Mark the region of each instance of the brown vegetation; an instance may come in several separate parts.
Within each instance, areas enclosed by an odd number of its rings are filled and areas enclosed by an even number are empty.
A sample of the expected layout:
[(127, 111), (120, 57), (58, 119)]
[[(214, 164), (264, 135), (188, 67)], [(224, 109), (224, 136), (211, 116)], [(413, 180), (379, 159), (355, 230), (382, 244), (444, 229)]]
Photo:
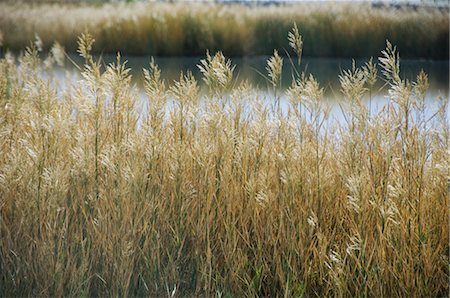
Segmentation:
[[(427, 118), (425, 97), (428, 81), (423, 71), (414, 82), (401, 80), (397, 52), (389, 43), (380, 60), (389, 85), (390, 103), (376, 115), (370, 115), (362, 101), (379, 76), (373, 63), (343, 72), (340, 78), (345, 101), (341, 103), (346, 122), (342, 124), (329, 118), (320, 87), (314, 78), (299, 74), (288, 92), (290, 103), (288, 113), (283, 113), (276, 105), (268, 106), (246, 83), (233, 87), (233, 65), (220, 53), (209, 56), (201, 64), (205, 82), (211, 88), (208, 96), (199, 95), (197, 83), (188, 72), (170, 86), (160, 79), (160, 70), (153, 62), (145, 72), (148, 109), (143, 114), (138, 107), (136, 90), (130, 85), (129, 71), (120, 59), (103, 70), (90, 54), (93, 39), (85, 33), (79, 41), (79, 50), (85, 61), (80, 82), (69, 83), (61, 90), (38, 74), (44, 69), (35, 46), (29, 47), (17, 66), (9, 54), (0, 63), (0, 296), (185, 296), (189, 295), (244, 296), (448, 296), (449, 211), (448, 207), (449, 129), (445, 111), (448, 98), (434, 115)], [(273, 56), (268, 66), (273, 84), (277, 84), (277, 69), (283, 66), (281, 58)], [(53, 51), (50, 61), (58, 61), (58, 51)]]

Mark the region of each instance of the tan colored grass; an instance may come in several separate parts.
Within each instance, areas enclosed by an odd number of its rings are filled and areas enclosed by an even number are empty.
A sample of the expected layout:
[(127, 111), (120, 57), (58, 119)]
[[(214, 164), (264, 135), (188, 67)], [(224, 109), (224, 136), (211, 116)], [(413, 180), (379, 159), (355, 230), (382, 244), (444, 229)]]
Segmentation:
[[(37, 73), (43, 68), (35, 47), (30, 47), (17, 65), (10, 55), (0, 60), (0, 296), (190, 296), (448, 296), (449, 229), (448, 222), (448, 151), (449, 129), (444, 104), (432, 119), (424, 119), (423, 109), (427, 78), (422, 72), (416, 82), (405, 81), (398, 74), (396, 49), (389, 44), (381, 59), (392, 100), (379, 114), (369, 115), (359, 99), (368, 94), (375, 72), (355, 68), (342, 73), (343, 110), (349, 122), (342, 124), (330, 119), (322, 98), (322, 89), (314, 78), (299, 75), (289, 91), (290, 105), (287, 114), (272, 110), (248, 84), (237, 85), (226, 96), (218, 89), (210, 96), (202, 96), (191, 74), (182, 74), (179, 80), (170, 84), (161, 80), (159, 68), (152, 61), (145, 73), (148, 114), (137, 110), (136, 91), (131, 84), (129, 71), (118, 56), (117, 62), (104, 69), (89, 55), (90, 38), (86, 33), (80, 40), (80, 51), (86, 60), (80, 81), (71, 83), (61, 92)], [(205, 78), (213, 86), (225, 87), (222, 75), (232, 68), (220, 54), (209, 58), (203, 63)]]
[[(305, 42), (304, 55), (312, 57), (343, 57), (354, 58), (376, 56), (383, 48), (387, 38), (399, 47), (404, 57), (448, 59), (449, 27), (448, 8), (444, 9), (419, 8), (415, 10), (408, 8), (397, 9), (381, 8), (372, 8), (369, 3), (348, 4), (318, 3), (291, 4), (276, 6), (261, 6), (251, 7), (240, 5), (222, 5), (210, 3), (178, 3), (174, 4), (136, 1), (135, 3), (107, 3), (99, 5), (79, 4), (27, 4), (12, 2), (0, 3), (0, 29), (4, 36), (4, 46), (11, 50), (20, 51), (38, 34), (42, 39), (44, 48), (49, 49), (56, 40), (73, 54), (77, 49), (77, 38), (84, 30), (89, 30), (97, 41), (93, 49), (95, 53), (110, 53), (114, 54), (118, 51), (128, 55), (183, 55), (187, 56), (202, 55), (208, 50), (221, 51), (227, 56), (258, 55), (271, 55), (276, 48), (284, 55), (283, 48), (289, 48), (289, 42), (301, 43)], [(286, 40), (286, 34), (295, 22), (302, 33), (303, 40)]]

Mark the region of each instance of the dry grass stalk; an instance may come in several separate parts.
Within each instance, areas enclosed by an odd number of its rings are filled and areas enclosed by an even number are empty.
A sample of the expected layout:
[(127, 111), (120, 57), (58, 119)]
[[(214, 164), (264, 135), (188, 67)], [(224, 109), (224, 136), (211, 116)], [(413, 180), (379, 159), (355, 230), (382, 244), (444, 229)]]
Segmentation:
[[(120, 59), (103, 69), (90, 53), (93, 39), (86, 34), (79, 41), (80, 54), (87, 60), (80, 81), (71, 83), (61, 92), (36, 73), (45, 70), (35, 45), (29, 47), (18, 66), (10, 54), (0, 61), (0, 296), (96, 296), (184, 296), (188, 295), (287, 296), (448, 296), (448, 257), (449, 241), (448, 218), (448, 151), (449, 129), (444, 104), (432, 119), (424, 119), (423, 108), (428, 81), (425, 73), (420, 73), (415, 83), (407, 82), (399, 76), (398, 56), (390, 43), (380, 60), (390, 85), (391, 102), (384, 109), (368, 118), (361, 101), (378, 77), (370, 61), (365, 70), (356, 68), (343, 72), (341, 79), (349, 122), (343, 125), (328, 118), (328, 109), (322, 102), (323, 89), (313, 77), (297, 76), (289, 93), (290, 103), (287, 113), (272, 111), (248, 84), (234, 87), (228, 97), (221, 94), (232, 79), (233, 66), (219, 53), (202, 61), (204, 77), (214, 91), (214, 96), (201, 98), (196, 80), (188, 73), (169, 86), (161, 79), (159, 67), (152, 61), (145, 72), (148, 111), (141, 115), (136, 108), (137, 94), (130, 82), (129, 71)], [(269, 63), (274, 84), (279, 81), (280, 60), (274, 54)]]

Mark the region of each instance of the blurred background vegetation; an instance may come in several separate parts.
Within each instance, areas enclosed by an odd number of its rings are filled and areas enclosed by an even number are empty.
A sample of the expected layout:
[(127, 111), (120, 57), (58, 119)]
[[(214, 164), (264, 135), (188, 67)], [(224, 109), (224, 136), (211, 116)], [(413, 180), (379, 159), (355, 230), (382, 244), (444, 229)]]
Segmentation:
[(449, 21), (448, 6), (439, 1), (431, 2), (361, 2), (357, 3), (307, 2), (256, 2), (252, 1), (237, 3), (194, 2), (170, 3), (166, 1), (151, 2), (145, 1), (101, 1), (59, 0), (54, 3), (40, 3), (49, 1), (33, 0), (19, 2), (3, 1), (0, 5), (0, 30), (3, 36), (3, 47), (15, 51), (23, 50), (37, 34), (42, 40), (44, 49), (49, 49), (56, 40), (70, 52), (76, 52), (78, 36), (86, 30), (92, 33), (96, 41), (93, 51), (97, 53), (114, 53), (118, 51), (128, 55), (189, 56), (204, 55), (207, 49), (212, 51), (221, 50), (228, 56), (269, 55), (275, 49), (283, 50), (288, 48), (286, 36), (293, 23), (297, 23), (304, 38), (304, 55), (311, 57), (350, 57), (354, 58), (376, 56), (384, 46), (386, 38), (397, 46), (403, 58), (449, 59)]

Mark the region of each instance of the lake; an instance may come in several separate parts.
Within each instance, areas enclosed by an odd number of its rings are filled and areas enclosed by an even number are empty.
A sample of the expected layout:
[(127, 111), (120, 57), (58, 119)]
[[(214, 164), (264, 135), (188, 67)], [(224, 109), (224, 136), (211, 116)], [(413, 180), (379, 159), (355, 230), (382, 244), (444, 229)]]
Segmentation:
[[(434, 94), (440, 93), (448, 94), (449, 88), (449, 61), (443, 60), (400, 60), (402, 76), (410, 80), (415, 80), (417, 74), (422, 69), (428, 74), (430, 83), (430, 90)], [(352, 64), (352, 59), (303, 58), (301, 67), (307, 74), (311, 73), (325, 89), (327, 95), (334, 90), (339, 92), (339, 83), (338, 76), (342, 70), (350, 69)], [(232, 63), (236, 65), (234, 75), (238, 81), (245, 79), (260, 89), (267, 89), (267, 82), (261, 74), (267, 75), (266, 69), (268, 56), (259, 56), (257, 57), (239, 57), (231, 58)], [(155, 57), (155, 61), (159, 66), (162, 71), (162, 77), (170, 82), (179, 79), (180, 71), (192, 71), (195, 77), (200, 81), (201, 79), (201, 74), (197, 66), (204, 57)], [(147, 68), (151, 58), (144, 56), (134, 56), (130, 57), (124, 56), (121, 61), (127, 61), (127, 65), (131, 70), (135, 83), (139, 86), (142, 86), (143, 78), (142, 69)], [(286, 89), (291, 83), (291, 77), (292, 67), (287, 57), (283, 58), (283, 76), (281, 89)], [(116, 61), (116, 57), (112, 55), (104, 55), (103, 60), (108, 64)], [(83, 59), (77, 55), (70, 55), (70, 58), (79, 65), (83, 64)], [(357, 66), (362, 66), (368, 59), (359, 59), (355, 61)], [(74, 71), (75, 67), (69, 62), (66, 65), (66, 69)]]
[[(325, 100), (331, 103), (332, 114), (337, 114), (341, 110), (335, 101), (342, 97), (338, 75), (344, 70), (351, 68), (352, 59), (303, 58), (302, 61), (301, 70), (313, 75), (324, 89)], [(429, 114), (433, 113), (439, 96), (448, 99), (449, 89), (449, 62), (444, 60), (437, 61), (429, 60), (400, 60), (401, 76), (413, 81), (422, 68), (429, 76), (430, 87), (427, 95)], [(237, 82), (245, 79), (258, 89), (258, 93), (269, 100), (273, 98), (269, 84), (262, 74), (267, 75), (266, 67), (268, 57), (260, 56), (256, 57), (240, 57), (230, 58), (236, 66), (234, 73)], [(185, 72), (190, 70), (198, 80), (201, 87), (206, 90), (201, 74), (197, 66), (204, 57), (155, 57), (155, 61), (160, 67), (162, 77), (170, 83), (179, 78), (181, 71)], [(124, 56), (121, 61), (127, 61), (127, 65), (131, 70), (133, 81), (139, 89), (143, 91), (143, 79), (142, 68), (148, 68), (150, 57), (142, 56), (138, 57), (134, 56), (130, 57)], [(292, 67), (288, 58), (283, 58), (283, 67), (282, 83), (277, 92), (281, 94), (290, 86), (292, 79)], [(381, 108), (386, 102), (387, 87), (383, 87), (383, 91), (373, 94), (371, 109), (375, 112)], [(64, 68), (55, 67), (54, 71), (61, 80), (67, 73), (72, 74), (76, 80), (78, 76), (78, 69), (68, 60)], [(112, 55), (103, 55), (105, 65), (116, 61), (116, 57)], [(83, 59), (76, 55), (70, 55), (71, 60), (79, 65), (83, 65)], [(384, 85), (380, 69), (378, 85), (374, 89), (379, 90)], [(362, 66), (368, 59), (355, 60), (357, 66)], [(282, 95), (282, 107), (286, 108), (286, 102)]]

